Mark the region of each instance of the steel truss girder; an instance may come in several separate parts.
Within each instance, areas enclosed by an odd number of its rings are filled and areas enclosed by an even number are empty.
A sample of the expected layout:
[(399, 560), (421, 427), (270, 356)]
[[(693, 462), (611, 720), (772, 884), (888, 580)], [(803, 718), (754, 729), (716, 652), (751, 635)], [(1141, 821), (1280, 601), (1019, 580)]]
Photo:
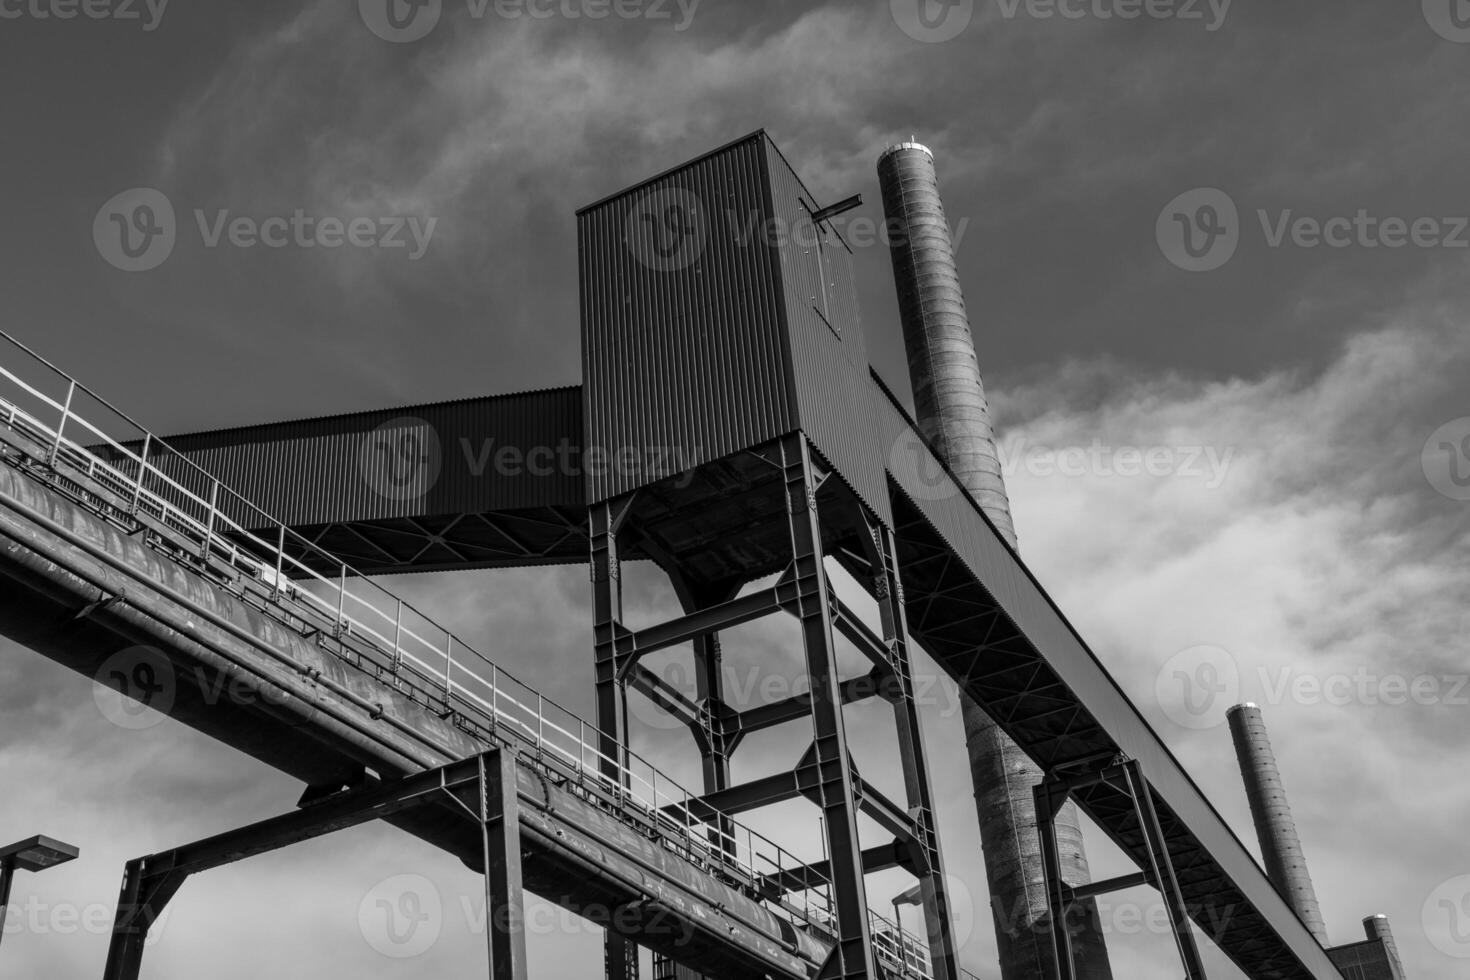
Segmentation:
[(439, 805), (477, 822), (481, 827), (487, 906), (487, 946), (491, 980), (527, 980), (519, 822), (514, 753), (504, 748), (385, 783), (332, 795), (298, 810), (170, 850), (127, 862), (104, 971), (104, 980), (138, 980), (147, 933), (168, 902), (190, 875), (425, 805)]
[[(1038, 831), (1041, 839), (1054, 959), (1054, 980), (1077, 980), (1068, 916), (1076, 903), (1106, 893), (1143, 884), (1155, 885), (1161, 893), (1173, 935), (1185, 971), (1184, 980), (1207, 980), (1175, 867), (1142, 768), (1136, 760), (1127, 760), (1100, 770), (1066, 776), (1050, 775), (1034, 789)], [(1140, 872), (1076, 888), (1063, 881), (1055, 824), (1056, 815), (1075, 791), (1105, 783), (1129, 800), (1144, 837), (1147, 866)]]

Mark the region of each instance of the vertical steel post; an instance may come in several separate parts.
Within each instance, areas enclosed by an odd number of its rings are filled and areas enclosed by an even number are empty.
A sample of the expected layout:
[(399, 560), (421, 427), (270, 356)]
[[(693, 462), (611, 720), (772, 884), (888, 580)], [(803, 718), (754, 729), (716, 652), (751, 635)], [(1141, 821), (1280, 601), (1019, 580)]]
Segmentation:
[(272, 599), (278, 599), (285, 591), (282, 585), (282, 580), (284, 564), (286, 529), (283, 522), (278, 527), (276, 560), (275, 565), (275, 578), (273, 584)]
[(139, 469), (129, 512), (135, 515), (139, 507), (143, 489), (144, 480), (148, 467), (148, 459), (151, 447), (151, 433), (145, 431), (145, 437), (139, 459)]
[[(633, 496), (606, 501), (591, 506), (589, 515), (591, 571), (594, 623), (594, 658), (596, 689), (596, 723), (598, 731), (599, 770), (621, 788), (625, 786), (623, 746), (627, 737), (625, 705), (618, 674), (616, 642), (622, 630), (623, 602), (621, 586), (621, 568), (618, 550), (618, 533), (632, 506)], [(605, 933), (605, 968), (607, 980), (636, 980), (638, 972), (637, 946), (609, 929)]]
[[(892, 531), (874, 522), (870, 525), (869, 554), (875, 570), (873, 590), (877, 598), (883, 636), (892, 657), (892, 667), (899, 690), (893, 704), (908, 807), (918, 818), (922, 852), (912, 856), (919, 881), (933, 976), (938, 980), (959, 980), (958, 952), (955, 946), (945, 873), (939, 845), (931, 785), (912, 671), (902, 587), (897, 564), (897, 545)], [(903, 946), (901, 927), (896, 940)]]
[(218, 496), (220, 484), (218, 480), (214, 480), (211, 485), (208, 510), (206, 517), (205, 537), (201, 549), (200, 558), (207, 562), (213, 543), (215, 518), (217, 513)]
[(835, 904), (837, 940), (817, 980), (871, 980), (879, 975), (874, 959), (857, 822), (858, 808), (853, 788), (842, 710), (843, 703), (837, 666), (829, 588), (824, 566), (813, 469), (806, 437), (797, 434), (784, 439), (781, 446), (787, 494), (788, 525), (796, 579), (800, 594), (798, 612), (811, 691), (814, 761), (818, 775), (817, 797), (821, 811)]
[(340, 635), (343, 630), (346, 588), (347, 567), (344, 562), (340, 564), (339, 583), (339, 599), (334, 630), (336, 635)]
[(483, 754), (479, 762), (481, 815), (486, 901), (487, 947), (490, 980), (527, 980), (528, 970), (524, 922), (524, 907), (515, 758), (512, 752), (503, 748), (493, 753), (490, 763)]
[(1154, 871), (1180, 955), (1186, 970), (1185, 980), (1205, 980), (1205, 974), (1197, 943), (1192, 931), (1188, 913), (1157, 815), (1150, 790), (1139, 765), (1135, 760), (1124, 764), (1124, 770), (1155, 866)]
[(444, 698), (446, 710), (452, 710), (452, 665), (453, 635), (446, 629), (446, 658)]
[(399, 672), (402, 661), (401, 639), (402, 633), (402, 620), (403, 602), (401, 598), (397, 598), (394, 628), (394, 636), (392, 656), (392, 670), (395, 678)]
[(60, 419), (57, 427), (55, 439), (49, 455), (48, 465), (55, 466), (63, 438), (63, 434), (71, 413), (71, 408), (77, 384), (74, 380), (70, 380)]
[(1040, 840), (1053, 951), (1053, 980), (1077, 980), (1076, 962), (1068, 926), (1070, 904), (1067, 897), (1055, 824), (1056, 815), (1066, 800), (1066, 793), (1048, 780), (1034, 787), (1037, 830)]
[(143, 861), (135, 858), (126, 865), (104, 970), (104, 980), (138, 980), (144, 948), (151, 920), (149, 915), (138, 915), (142, 893)]
[(11, 890), (14, 871), (13, 860), (7, 859), (0, 863), (0, 940), (3, 940), (5, 922)]

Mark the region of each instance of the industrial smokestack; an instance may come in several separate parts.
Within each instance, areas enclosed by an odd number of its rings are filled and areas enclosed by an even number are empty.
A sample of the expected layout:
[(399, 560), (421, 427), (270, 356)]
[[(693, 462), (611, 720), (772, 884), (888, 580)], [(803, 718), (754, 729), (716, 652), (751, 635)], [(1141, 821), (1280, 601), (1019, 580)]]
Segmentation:
[[(878, 160), (878, 173), (892, 242), (891, 253), (918, 426), (1013, 548), (1016, 537), (947, 222), (939, 194), (932, 152), (912, 141), (889, 147)], [(1054, 975), (1054, 955), (1047, 928), (1049, 914), (1040, 841), (1036, 826), (1033, 789), (1043, 778), (1039, 769), (974, 702), (965, 697), (963, 712), (1003, 980), (1050, 980)], [(1111, 980), (1112, 975), (1094, 901), (1076, 905), (1071, 922), (1078, 980)], [(1063, 880), (1075, 886), (1090, 881), (1077, 808), (1069, 802), (1055, 818)]]
[(1328, 940), (1325, 925), (1306, 863), (1294, 820), (1287, 801), (1280, 774), (1259, 707), (1248, 703), (1232, 707), (1227, 714), (1265, 867), (1269, 878), (1319, 943), (1326, 947)]
[(1388, 957), (1396, 980), (1402, 980), (1405, 976), (1404, 970), (1391, 929), (1388, 917), (1382, 914), (1377, 914), (1364, 919), (1363, 924), (1366, 936), (1370, 940), (1378, 940), (1382, 942)]

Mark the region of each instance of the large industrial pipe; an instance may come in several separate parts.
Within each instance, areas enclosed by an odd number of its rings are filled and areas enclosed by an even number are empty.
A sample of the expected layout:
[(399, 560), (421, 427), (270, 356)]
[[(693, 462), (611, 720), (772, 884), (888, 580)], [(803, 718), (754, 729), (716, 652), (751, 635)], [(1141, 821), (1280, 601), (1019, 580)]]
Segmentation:
[[(879, 159), (878, 172), (888, 225), (901, 320), (919, 428), (1012, 547), (1017, 545), (1002, 470), (957, 270), (949, 228), (939, 194), (933, 156), (927, 147), (910, 141), (889, 147)], [(963, 713), (1003, 980), (1051, 980), (1054, 969), (1042, 852), (1036, 826), (1033, 789), (1042, 779), (1041, 771), (972, 700), (964, 698)], [(1112, 976), (1094, 902), (1078, 903), (1071, 924), (1078, 980), (1111, 980)], [(1064, 881), (1075, 886), (1090, 881), (1078, 810), (1069, 802), (1055, 818)]]
[(1326, 947), (1328, 940), (1324, 922), (1260, 709), (1256, 704), (1246, 703), (1232, 707), (1227, 714), (1265, 867), (1269, 878), (1319, 943)]

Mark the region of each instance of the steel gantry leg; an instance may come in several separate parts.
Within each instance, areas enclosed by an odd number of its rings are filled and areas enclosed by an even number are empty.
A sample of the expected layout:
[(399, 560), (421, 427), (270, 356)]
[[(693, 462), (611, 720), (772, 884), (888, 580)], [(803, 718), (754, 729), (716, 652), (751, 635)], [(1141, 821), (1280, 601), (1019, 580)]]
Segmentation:
[[(1184, 969), (1184, 980), (1207, 980), (1186, 906), (1146, 779), (1137, 761), (1129, 760), (1096, 773), (1063, 778), (1052, 774), (1035, 788), (1037, 823), (1042, 847), (1055, 965), (1054, 980), (1077, 980), (1069, 923), (1074, 904), (1081, 899), (1150, 883), (1159, 890)], [(1144, 840), (1145, 864), (1143, 872), (1075, 888), (1063, 881), (1054, 818), (1074, 791), (1103, 782), (1125, 794), (1132, 803)]]
[(519, 809), (514, 756), (508, 752), (499, 752), (492, 758), (480, 756), (480, 818), (482, 829), (486, 899), (487, 951), (490, 963), (490, 980), (527, 980), (527, 960), (519, 826)]
[(425, 805), (438, 804), (480, 822), (486, 878), (489, 968), (490, 980), (527, 980), (515, 755), (502, 747), (474, 757), (367, 788), (338, 792), (291, 812), (168, 851), (127, 862), (103, 975), (105, 980), (137, 980), (150, 927), (190, 875)]
[(958, 952), (955, 945), (945, 874), (939, 846), (930, 780), (909, 652), (902, 586), (898, 573), (896, 542), (891, 531), (870, 520), (867, 553), (873, 572), (873, 593), (877, 599), (884, 640), (888, 647), (894, 689), (889, 693), (893, 704), (908, 807), (918, 839), (911, 848), (910, 862), (920, 884), (932, 970), (935, 980), (959, 980)]
[[(623, 747), (627, 741), (627, 697), (618, 655), (618, 640), (626, 631), (622, 625), (623, 611), (619, 533), (635, 500), (635, 494), (593, 505), (589, 517), (594, 624), (594, 659), (596, 675), (596, 722), (599, 744), (599, 766), (604, 775), (622, 781)], [(638, 951), (636, 944), (609, 929), (605, 933), (605, 974), (608, 980), (636, 980), (639, 973)]]
[(814, 794), (822, 811), (836, 916), (837, 941), (817, 980), (875, 980), (878, 976), (871, 939), (857, 820), (859, 809), (855, 794), (842, 711), (844, 701), (836, 663), (832, 610), (824, 565), (816, 493), (817, 488), (809, 447), (803, 435), (785, 438), (781, 445), (794, 571), (801, 595), (798, 610), (811, 689), (811, 712), (814, 738), (812, 753), (818, 779)]

